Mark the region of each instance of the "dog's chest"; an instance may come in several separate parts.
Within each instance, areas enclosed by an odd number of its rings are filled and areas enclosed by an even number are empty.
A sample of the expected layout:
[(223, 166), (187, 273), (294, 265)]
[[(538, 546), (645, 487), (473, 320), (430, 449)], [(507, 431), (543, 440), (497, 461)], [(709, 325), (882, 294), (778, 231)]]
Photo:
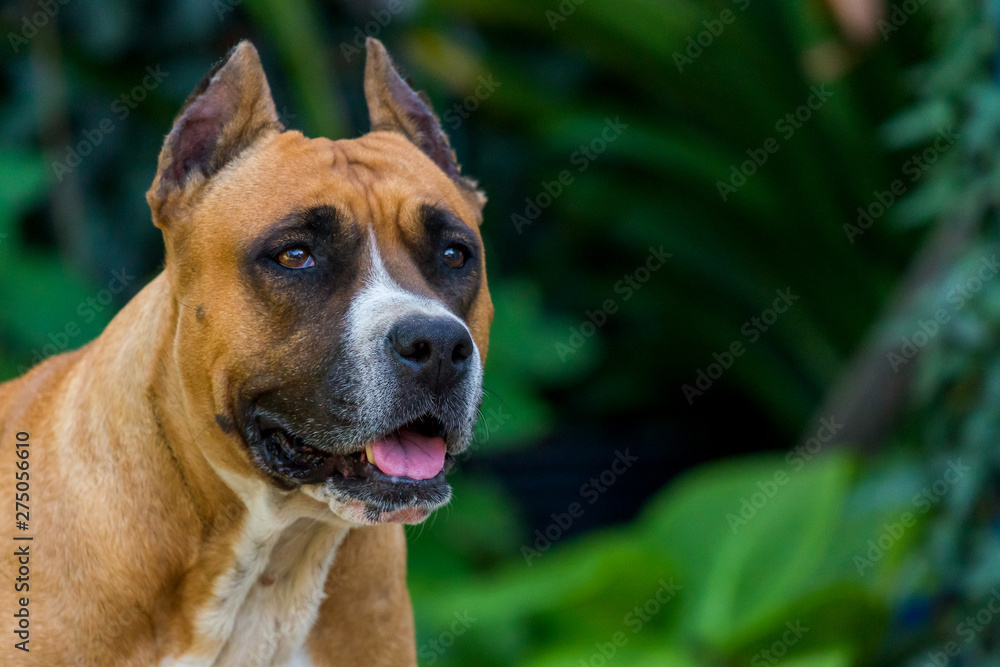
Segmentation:
[(189, 652), (164, 660), (163, 667), (261, 667), (268, 666), (311, 667), (305, 648), (307, 636), (317, 617), (326, 581), (338, 547), (346, 533), (344, 528), (311, 518), (277, 511), (263, 496), (244, 497), (249, 511), (222, 574), (216, 577), (207, 600), (194, 612), (194, 641)]

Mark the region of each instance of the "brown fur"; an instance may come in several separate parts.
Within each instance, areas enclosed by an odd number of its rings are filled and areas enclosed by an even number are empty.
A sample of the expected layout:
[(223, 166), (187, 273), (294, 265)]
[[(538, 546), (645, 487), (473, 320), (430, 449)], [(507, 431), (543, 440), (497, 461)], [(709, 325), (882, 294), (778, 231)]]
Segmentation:
[[(431, 155), (402, 128), (380, 122), (380, 130), (354, 140), (309, 139), (296, 132), (282, 132), (255, 50), (245, 42), (190, 100), (165, 144), (149, 199), (155, 223), (165, 231), (166, 269), (127, 305), (99, 338), (80, 350), (48, 360), (23, 377), (0, 386), (0, 497), (13, 507), (16, 432), (30, 433), (31, 578), (29, 594), (11, 590), (17, 567), (9, 541), (0, 562), (5, 618), (0, 663), (32, 665), (154, 665), (165, 658), (201, 650), (195, 619), (218, 578), (233, 567), (235, 540), (248, 520), (246, 505), (209, 462), (242, 480), (263, 480), (232, 426), (237, 389), (263, 376), (307, 374), (316, 340), (286, 338), (282, 320), (296, 314), (286, 305), (265, 313), (238, 268), (237, 253), (278, 219), (305, 206), (335, 204), (360, 234), (374, 233), (389, 270), (415, 292), (431, 290), (408, 260), (405, 243), (421, 233), (419, 214), (422, 205), (445, 206), (478, 233), (482, 200), (471, 184), (441, 169), (439, 144)], [(306, 644), (315, 665), (415, 665), (414, 627), (405, 578), (405, 539), (400, 524), (353, 528), (344, 536), (322, 520), (297, 527), (321, 549), (339, 548), (326, 584), (327, 596)], [(190, 114), (209, 95), (208, 115), (221, 113), (227, 120), (198, 161), (178, 162), (178, 152), (193, 150), (176, 128), (203, 120)], [(480, 288), (466, 320), (485, 361), (492, 308), (483, 271)], [(30, 597), (31, 653), (13, 650), (10, 613), (19, 597)], [(319, 516), (327, 509), (297, 491), (279, 493), (285, 505)], [(274, 574), (265, 574), (259, 585), (272, 585)], [(383, 107), (393, 104), (391, 95), (376, 100)]]

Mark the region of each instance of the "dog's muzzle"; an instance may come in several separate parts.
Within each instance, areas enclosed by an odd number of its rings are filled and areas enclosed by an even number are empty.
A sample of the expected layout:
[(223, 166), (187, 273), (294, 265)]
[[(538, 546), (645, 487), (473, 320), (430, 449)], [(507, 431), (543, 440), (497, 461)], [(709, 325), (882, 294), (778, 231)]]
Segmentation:
[(247, 416), (247, 441), (259, 465), (278, 483), (287, 488), (318, 486), (309, 491), (341, 504), (361, 504), (365, 522), (379, 522), (381, 517), (403, 514), (420, 519), (450, 500), (450, 488), (445, 478), (459, 453), (469, 447), (481, 398), (482, 367), (480, 357), (467, 327), (455, 316), (418, 312), (410, 312), (385, 324), (381, 334), (348, 341), (331, 371), (325, 392), (330, 401), (327, 416), (319, 421), (311, 409), (301, 415), (294, 404), (311, 405), (311, 400), (290, 401), (278, 395), (261, 397)]

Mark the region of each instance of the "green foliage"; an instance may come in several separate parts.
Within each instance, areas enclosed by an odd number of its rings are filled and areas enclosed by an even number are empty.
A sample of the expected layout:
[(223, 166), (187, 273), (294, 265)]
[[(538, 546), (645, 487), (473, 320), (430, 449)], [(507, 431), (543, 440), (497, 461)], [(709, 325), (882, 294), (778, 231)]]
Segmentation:
[[(28, 152), (0, 151), (0, 301), (5, 305), (0, 311), (0, 339), (9, 347), (27, 349), (34, 343), (39, 355), (46, 356), (66, 350), (65, 346), (42, 352), (41, 348), (52, 341), (37, 339), (38, 332), (63, 333), (68, 321), (64, 317), (65, 313), (73, 313), (78, 303), (88, 296), (88, 291), (74, 275), (53, 254), (27, 247), (17, 223), (26, 210), (38, 203), (47, 186), (45, 166), (38, 155)], [(0, 378), (19, 375), (18, 368), (9, 357), (0, 353)], [(88, 328), (84, 322), (79, 342), (87, 340), (100, 332), (102, 322)]]
[[(788, 664), (846, 665), (863, 663), (878, 642), (886, 622), (886, 604), (878, 594), (880, 573), (859, 574), (853, 558), (867, 548), (864, 536), (876, 536), (886, 517), (898, 517), (905, 507), (896, 502), (857, 511), (851, 462), (843, 457), (818, 458), (796, 472), (780, 456), (715, 464), (687, 476), (652, 500), (636, 524), (601, 532), (503, 567), (488, 576), (452, 570), (447, 577), (417, 578), (412, 583), (423, 649), (429, 652), (436, 638), (449, 636), (457, 616), (475, 619), (448, 650), (434, 657), (442, 664), (577, 664), (611, 642), (623, 664), (700, 664), (755, 665), (753, 658), (773, 645), (787, 642)], [(474, 505), (460, 503), (434, 529), (447, 532), (462, 513), (478, 511)], [(734, 525), (748, 498), (754, 514)], [(882, 576), (889, 574), (890, 558), (875, 564)], [(798, 636), (785, 634), (792, 625), (804, 629)], [(414, 549), (420, 550), (422, 537), (415, 538)]]
[[(556, 344), (564, 341), (563, 332), (571, 325), (569, 318), (548, 316), (544, 311), (543, 295), (536, 284), (521, 280), (501, 283), (492, 289), (491, 293), (497, 315), (491, 333), (491, 343), (486, 372), (486, 398), (482, 409), (486, 415), (478, 444), (488, 444), (491, 448), (527, 442), (551, 430), (554, 417), (552, 408), (542, 397), (543, 390), (566, 385), (594, 363), (599, 344), (594, 341), (573, 354), (572, 364), (562, 360), (553, 351)], [(533, 341), (531, 345), (523, 344), (526, 338)]]
[(292, 81), (297, 104), (303, 110), (304, 118), (301, 126), (311, 136), (341, 137), (347, 134), (345, 111), (337, 97), (333, 93), (334, 77), (328, 72), (322, 81), (316, 78), (316, 55), (323, 52), (324, 38), (321, 31), (317, 9), (312, 3), (296, 2), (283, 2), (279, 0), (258, 0), (247, 3), (247, 8), (261, 27), (266, 30), (280, 50), (288, 75)]
[(959, 137), (898, 214), (905, 225), (934, 225), (957, 232), (956, 256), (896, 325), (912, 334), (914, 321), (940, 311), (949, 317), (911, 362), (916, 372), (908, 417), (896, 436), (897, 443), (920, 461), (920, 485), (934, 485), (951, 462), (961, 462), (970, 471), (937, 498), (927, 534), (907, 565), (908, 576), (900, 581), (895, 594), (906, 606), (932, 609), (934, 613), (915, 617), (886, 648), (887, 660), (919, 662), (954, 641), (960, 651), (951, 664), (984, 665), (1000, 662), (1000, 626), (991, 612), (991, 622), (967, 622), (983, 612), (990, 596), (1000, 587), (1000, 496), (996, 482), (1000, 477), (1000, 417), (997, 408), (1000, 397), (1000, 283), (996, 261), (1000, 248), (997, 179), (1000, 174), (1000, 153), (996, 139), (1000, 130), (1000, 94), (997, 87), (998, 22), (993, 3), (959, 0), (932, 9), (938, 13), (935, 56), (915, 72), (919, 97), (913, 107), (885, 128), (888, 141), (911, 147), (932, 137), (942, 125), (952, 127)]

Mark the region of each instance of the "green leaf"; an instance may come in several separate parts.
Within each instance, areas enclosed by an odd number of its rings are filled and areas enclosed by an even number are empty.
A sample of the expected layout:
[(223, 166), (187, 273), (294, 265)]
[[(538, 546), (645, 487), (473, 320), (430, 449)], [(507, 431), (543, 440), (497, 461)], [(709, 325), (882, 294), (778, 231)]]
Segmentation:
[(933, 100), (914, 107), (898, 115), (884, 125), (881, 130), (883, 139), (889, 147), (897, 149), (918, 147), (928, 139), (934, 137), (938, 131), (953, 125), (955, 121), (955, 116), (949, 104), (941, 100)]
[(654, 504), (646, 516), (650, 537), (658, 542), (667, 558), (678, 565), (680, 576), (694, 588), (686, 598), (691, 606), (686, 620), (690, 633), (700, 640), (724, 650), (762, 621), (813, 589), (812, 582), (823, 562), (840, 516), (848, 488), (851, 466), (844, 456), (813, 460), (797, 472), (782, 459), (768, 457), (757, 460), (729, 462), (704, 468), (674, 486), (660, 502)]
[[(486, 655), (501, 664), (521, 664), (530, 647), (551, 646), (566, 642), (584, 645), (591, 636), (611, 636), (618, 631), (631, 632), (625, 618), (638, 605), (642, 605), (655, 596), (662, 585), (674, 578), (674, 570), (660, 555), (645, 547), (626, 531), (614, 530), (595, 534), (577, 542), (545, 548), (528, 565), (519, 551), (516, 561), (494, 576), (473, 579), (449, 577), (431, 582), (410, 582), (417, 616), (421, 621), (421, 636), (434, 637), (450, 627), (456, 613), (467, 613), (477, 620), (462, 638), (462, 648), (479, 659)], [(664, 603), (659, 611), (643, 628), (643, 635), (657, 636), (675, 622), (680, 605), (671, 600)], [(677, 598), (686, 593), (682, 588)]]

